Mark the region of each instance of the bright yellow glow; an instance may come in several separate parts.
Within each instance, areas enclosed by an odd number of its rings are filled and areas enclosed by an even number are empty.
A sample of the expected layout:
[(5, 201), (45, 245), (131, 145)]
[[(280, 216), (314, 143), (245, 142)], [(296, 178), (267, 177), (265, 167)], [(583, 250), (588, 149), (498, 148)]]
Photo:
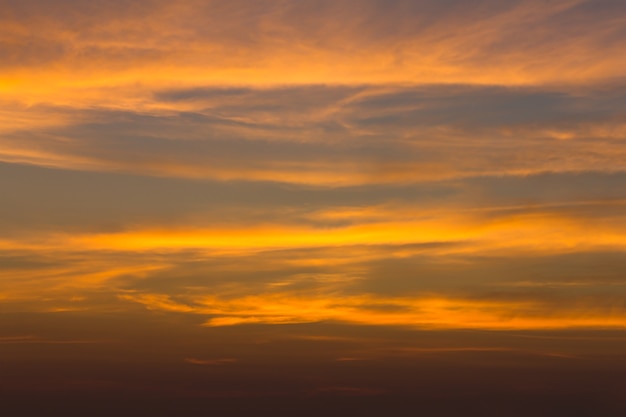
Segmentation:
[[(148, 251), (159, 250), (210, 249), (220, 251), (255, 251), (282, 248), (309, 248), (331, 246), (355, 246), (394, 245), (414, 243), (459, 243), (456, 247), (432, 249), (440, 253), (500, 250), (543, 251), (547, 252), (574, 251), (595, 248), (623, 248), (626, 244), (626, 235), (621, 227), (621, 218), (601, 224), (590, 224), (588, 220), (547, 211), (494, 216), (487, 210), (413, 210), (409, 207), (391, 208), (372, 207), (368, 208), (324, 211), (307, 215), (313, 219), (350, 221), (347, 225), (307, 227), (279, 224), (256, 225), (245, 227), (195, 228), (185, 227), (153, 229), (147, 228), (110, 233), (40, 234), (0, 240), (0, 248), (17, 250), (54, 249), (60, 246), (67, 250), (81, 250)], [(609, 203), (621, 208), (621, 201)], [(593, 235), (587, 232), (593, 226)], [(311, 258), (305, 262), (316, 262)]]
[(626, 245), (626, 236), (622, 231), (609, 225), (605, 228), (595, 227), (593, 235), (587, 235), (588, 224), (571, 219), (547, 214), (525, 214), (488, 221), (480, 221), (455, 217), (417, 221), (368, 223), (344, 227), (309, 228), (281, 226), (227, 229), (184, 230), (141, 230), (110, 234), (76, 236), (69, 239), (70, 244), (94, 249), (135, 250), (200, 248), (229, 249), (258, 249), (361, 245), (394, 244), (436, 242), (467, 242), (466, 246), (459, 250), (516, 249), (538, 251), (578, 250), (591, 247), (622, 248)]

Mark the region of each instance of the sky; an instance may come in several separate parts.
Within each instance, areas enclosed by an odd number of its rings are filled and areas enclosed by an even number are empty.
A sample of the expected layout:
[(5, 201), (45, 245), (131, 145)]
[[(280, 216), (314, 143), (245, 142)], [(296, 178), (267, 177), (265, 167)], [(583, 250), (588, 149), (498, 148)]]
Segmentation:
[(0, 408), (12, 415), (256, 415), (605, 416), (626, 414), (626, 277), (626, 4), (620, 0), (299, 0), (163, 1), (0, 0), (0, 371)]

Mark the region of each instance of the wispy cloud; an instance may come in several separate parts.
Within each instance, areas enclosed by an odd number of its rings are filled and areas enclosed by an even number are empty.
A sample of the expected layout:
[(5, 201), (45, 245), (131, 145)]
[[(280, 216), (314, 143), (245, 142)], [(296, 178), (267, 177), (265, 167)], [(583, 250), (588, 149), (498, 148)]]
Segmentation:
[[(8, 6), (2, 22), (6, 58), (3, 62), (4, 88), (10, 90), (19, 88), (35, 95), (45, 91), (76, 90), (87, 85), (133, 84), (136, 80), (146, 84), (164, 83), (175, 84), (188, 83), (241, 84), (242, 80), (254, 84), (315, 83), (466, 82), (488, 84), (515, 84), (588, 81), (623, 76), (624, 61), (620, 49), (623, 25), (618, 2), (607, 0), (592, 2), (582, 0), (493, 2), (482, 1), (469, 5), (462, 1), (398, 1), (381, 4), (375, 1), (345, 2), (339, 4), (329, 1), (236, 2), (226, 5), (215, 2), (178, 2), (144, 1), (130, 6), (115, 2), (97, 8), (72, 1), (64, 1), (53, 10), (42, 1), (30, 1)], [(28, 86), (28, 82), (37, 80), (37, 87)], [(59, 13), (69, 7), (73, 13)], [(39, 31), (28, 30), (36, 25)]]
[(208, 359), (188, 358), (184, 358), (185, 362), (196, 365), (212, 366), (219, 365), (223, 365), (237, 362), (237, 359), (233, 358), (226, 358)]
[(0, 161), (70, 169), (130, 173), (149, 176), (213, 180), (271, 181), (310, 185), (339, 186), (422, 182), (484, 176), (521, 176), (549, 172), (624, 172), (622, 143), (625, 136), (623, 117), (618, 108), (626, 101), (622, 86), (610, 94), (587, 91), (455, 86), (401, 87), (317, 87), (173, 90), (146, 99), (153, 108), (114, 109), (105, 107), (39, 107), (7, 106), (6, 118), (11, 119), (0, 136)]
[(283, 324), (324, 322), (328, 321), (371, 326), (402, 326), (420, 329), (475, 329), (498, 330), (585, 328), (622, 328), (626, 326), (626, 317), (622, 308), (614, 303), (605, 307), (592, 300), (580, 299), (564, 305), (558, 305), (548, 301), (538, 299), (514, 300), (445, 298), (435, 295), (411, 298), (407, 297), (388, 298), (374, 295), (343, 295), (322, 292), (304, 295), (296, 293), (273, 293), (232, 298), (223, 298), (212, 296), (194, 296), (194, 307), (170, 301), (162, 302), (166, 296), (155, 294), (126, 295), (125, 299), (143, 304), (150, 309), (187, 312), (214, 317), (205, 322), (206, 326), (215, 327), (248, 324)]
[(112, 343), (106, 340), (84, 339), (54, 339), (38, 337), (33, 335), (27, 335), (25, 336), (4, 336), (0, 337), (0, 345), (5, 344), (34, 344), (41, 345), (52, 344), (50, 345), (58, 344), (63, 345), (67, 344), (71, 345), (76, 344), (91, 344)]

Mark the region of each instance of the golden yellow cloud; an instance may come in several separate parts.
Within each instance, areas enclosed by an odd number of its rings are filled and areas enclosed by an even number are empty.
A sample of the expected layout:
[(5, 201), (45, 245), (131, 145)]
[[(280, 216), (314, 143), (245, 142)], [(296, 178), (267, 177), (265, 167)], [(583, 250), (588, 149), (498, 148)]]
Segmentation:
[[(77, 100), (85, 102), (93, 89), (116, 86), (128, 87), (127, 94), (119, 90), (116, 100), (121, 103), (129, 100), (138, 84), (148, 89), (205, 85), (380, 84), (398, 83), (421, 84), (445, 83), (519, 85), (554, 83), (584, 83), (622, 76), (626, 63), (621, 47), (619, 18), (597, 9), (593, 15), (579, 0), (557, 1), (515, 1), (491, 8), (489, 2), (442, 4), (432, 1), (420, 2), (396, 1), (386, 5), (383, 14), (379, 3), (369, 1), (341, 3), (322, 2), (315, 9), (302, 2), (237, 2), (230, 6), (213, 2), (139, 2), (132, 11), (129, 6), (102, 7), (96, 13), (88, 6), (72, 3), (58, 6), (75, 9), (72, 14), (33, 7), (23, 14), (11, 14), (11, 7), (2, 22), (1, 39), (10, 59), (0, 69), (0, 88), (5, 96), (29, 102), (71, 103)], [(102, 95), (90, 98), (92, 103), (115, 101)]]
[(500, 301), (459, 299), (436, 296), (391, 298), (373, 295), (353, 295), (276, 293), (225, 299), (214, 296), (194, 296), (194, 307), (173, 302), (167, 296), (156, 294), (126, 294), (123, 299), (144, 304), (147, 308), (214, 316), (206, 322), (205, 326), (226, 326), (246, 324), (281, 324), (332, 321), (362, 325), (389, 326), (404, 326), (429, 329), (470, 329), (503, 330), (583, 328), (626, 328), (626, 312), (622, 309), (594, 307), (583, 303), (577, 303), (560, 306), (532, 301)]

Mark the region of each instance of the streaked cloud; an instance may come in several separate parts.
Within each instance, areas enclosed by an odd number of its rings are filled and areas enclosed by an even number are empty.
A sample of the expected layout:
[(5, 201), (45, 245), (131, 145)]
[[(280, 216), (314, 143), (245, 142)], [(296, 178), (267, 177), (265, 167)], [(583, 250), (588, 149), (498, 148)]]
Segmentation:
[(374, 1), (346, 2), (317, 1), (237, 2), (230, 3), (186, 1), (180, 2), (145, 1), (128, 5), (117, 2), (98, 7), (66, 0), (53, 8), (39, 1), (8, 3), (3, 23), (4, 59), (3, 84), (6, 91), (25, 90), (34, 96), (51, 91), (79, 90), (85, 87), (140, 83), (149, 84), (236, 84), (247, 83), (264, 85), (291, 83), (439, 83), (522, 84), (575, 82), (622, 77), (625, 63), (620, 53), (623, 25), (619, 1), (605, 0), (592, 2), (579, 0), (494, 2), (482, 1), (469, 5), (462, 1), (400, 1), (382, 3)]
[(329, 87), (317, 86), (262, 89), (245, 88), (229, 89), (170, 90), (150, 97), (152, 108), (121, 109), (9, 105), (5, 111), (8, 122), (0, 139), (0, 159), (6, 162), (40, 165), (67, 169), (128, 173), (161, 177), (220, 180), (269, 181), (310, 185), (337, 186), (423, 182), (482, 176), (529, 175), (551, 172), (623, 172), (624, 115), (618, 110), (626, 100), (622, 86), (608, 95), (596, 91), (550, 90), (527, 88), (448, 86), (406, 87)]
[(232, 363), (237, 362), (237, 359), (233, 358), (206, 359), (190, 358), (185, 358), (185, 362), (196, 365), (207, 365), (211, 366), (216, 365), (223, 365)]
[(246, 324), (281, 324), (332, 321), (363, 325), (386, 325), (433, 329), (447, 328), (458, 329), (548, 329), (571, 328), (624, 328), (626, 324), (623, 308), (615, 304), (604, 306), (591, 302), (575, 302), (565, 306), (533, 301), (486, 301), (466, 299), (446, 299), (434, 297), (388, 299), (376, 296), (335, 296), (331, 294), (305, 295), (277, 293), (226, 300), (211, 296), (196, 299), (196, 308), (190, 309), (184, 304), (173, 304), (170, 300), (165, 305), (160, 295), (126, 295), (125, 299), (143, 304), (150, 309), (164, 309), (170, 311), (182, 311), (214, 316), (205, 322), (206, 326), (226, 326)]

